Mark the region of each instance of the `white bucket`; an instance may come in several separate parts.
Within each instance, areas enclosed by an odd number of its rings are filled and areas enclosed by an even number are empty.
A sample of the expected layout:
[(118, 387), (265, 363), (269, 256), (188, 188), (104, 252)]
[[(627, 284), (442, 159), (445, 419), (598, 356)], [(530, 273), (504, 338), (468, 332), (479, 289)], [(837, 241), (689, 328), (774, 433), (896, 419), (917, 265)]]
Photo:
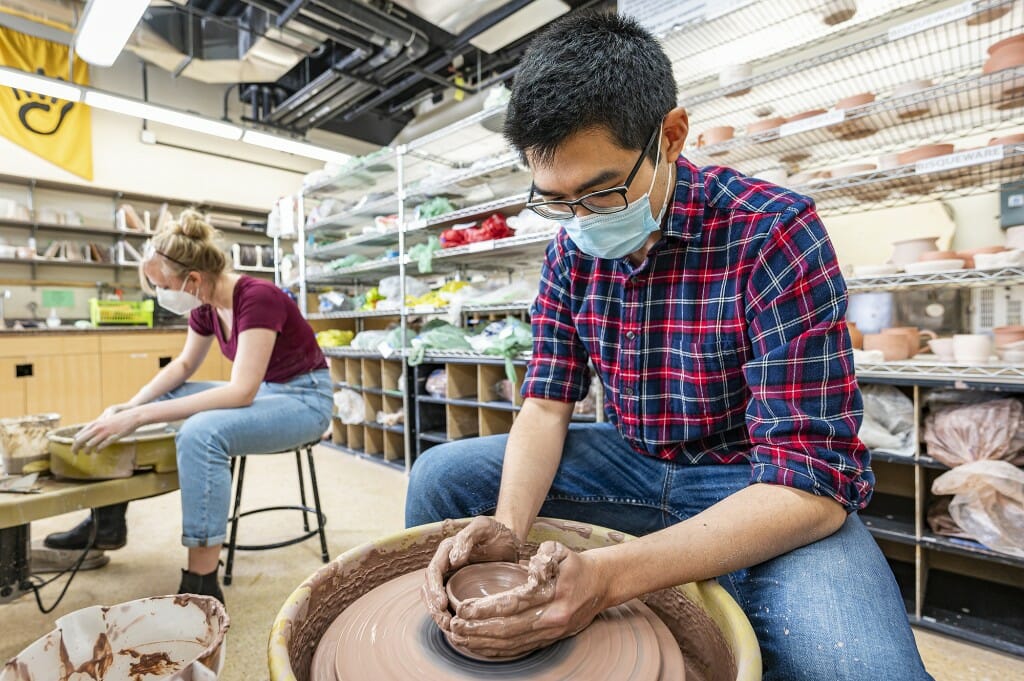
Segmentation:
[(225, 635), (229, 626), (229, 619), (221, 603), (210, 597), (189, 595), (146, 598), (111, 606), (94, 606), (73, 612), (58, 619), (54, 630), (37, 640), (8, 662), (0, 672), (0, 681), (22, 681), (26, 679), (53, 679), (80, 678), (98, 681), (153, 681), (157, 679), (179, 681), (216, 681), (223, 666), (225, 654)]

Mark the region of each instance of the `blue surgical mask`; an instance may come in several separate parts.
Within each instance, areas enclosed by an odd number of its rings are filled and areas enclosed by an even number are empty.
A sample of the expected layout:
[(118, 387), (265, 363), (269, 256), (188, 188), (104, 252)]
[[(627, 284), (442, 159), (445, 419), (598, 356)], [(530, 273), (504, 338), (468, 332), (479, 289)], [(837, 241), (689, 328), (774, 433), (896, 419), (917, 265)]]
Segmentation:
[(593, 214), (582, 217), (573, 217), (561, 223), (569, 237), (585, 253), (596, 258), (615, 259), (624, 257), (640, 249), (651, 234), (659, 230), (661, 221), (671, 196), (668, 195), (657, 217), (653, 216), (649, 198), (650, 193), (654, 186), (660, 166), (660, 143), (655, 162), (655, 171), (647, 192), (640, 198), (631, 202), (627, 208), (619, 212), (608, 214)]

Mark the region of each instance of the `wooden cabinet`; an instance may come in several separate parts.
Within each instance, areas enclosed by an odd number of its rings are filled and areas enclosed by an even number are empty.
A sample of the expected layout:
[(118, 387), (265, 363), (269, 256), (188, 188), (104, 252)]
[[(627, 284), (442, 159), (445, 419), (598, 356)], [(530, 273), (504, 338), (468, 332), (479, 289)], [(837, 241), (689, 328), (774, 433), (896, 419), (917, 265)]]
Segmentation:
[(26, 395), (26, 412), (30, 414), (52, 412), (61, 414), (61, 426), (87, 422), (97, 417), (104, 407), (101, 401), (101, 378), (99, 356), (93, 353), (89, 354), (43, 356), (32, 359), (32, 377), (25, 379)]
[(104, 407), (124, 402), (130, 399), (179, 353), (184, 344), (184, 333), (146, 335), (140, 334), (116, 334), (104, 335), (100, 338), (101, 400)]
[(23, 375), (27, 369), (28, 361), (26, 357), (0, 357), (0, 418), (5, 418), (21, 416), (26, 414), (26, 382)]

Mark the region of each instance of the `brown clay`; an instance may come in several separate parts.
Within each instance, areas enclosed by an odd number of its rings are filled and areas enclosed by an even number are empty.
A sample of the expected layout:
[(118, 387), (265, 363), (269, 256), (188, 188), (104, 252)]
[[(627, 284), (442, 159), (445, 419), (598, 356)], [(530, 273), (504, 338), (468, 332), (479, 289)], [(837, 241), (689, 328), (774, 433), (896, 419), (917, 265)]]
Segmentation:
[(904, 165), (931, 158), (952, 154), (955, 148), (953, 144), (928, 144), (900, 153), (897, 158), (900, 165)]
[(462, 602), (469, 598), (478, 598), (504, 592), (526, 583), (528, 574), (526, 567), (515, 563), (503, 562), (472, 563), (459, 570), (448, 579), (446, 586), (450, 611), (454, 614)]
[(746, 135), (752, 135), (778, 128), (787, 121), (782, 117), (774, 117), (750, 123), (746, 127)]
[(391, 580), (362, 596), (337, 617), (322, 638), (314, 655), (309, 677), (311, 681), (346, 681), (372, 678), (387, 681), (412, 678), (424, 681), (495, 677), (558, 681), (563, 679), (614, 680), (683, 680), (686, 674), (683, 658), (672, 632), (652, 610), (638, 600), (604, 611), (580, 634), (516, 660), (498, 662), (468, 659), (451, 649), (421, 603), (419, 591), (424, 579), (423, 572), (419, 569)]
[(868, 104), (874, 102), (876, 98), (875, 94), (870, 92), (866, 92), (843, 98), (836, 102), (835, 108), (841, 110), (848, 109)]

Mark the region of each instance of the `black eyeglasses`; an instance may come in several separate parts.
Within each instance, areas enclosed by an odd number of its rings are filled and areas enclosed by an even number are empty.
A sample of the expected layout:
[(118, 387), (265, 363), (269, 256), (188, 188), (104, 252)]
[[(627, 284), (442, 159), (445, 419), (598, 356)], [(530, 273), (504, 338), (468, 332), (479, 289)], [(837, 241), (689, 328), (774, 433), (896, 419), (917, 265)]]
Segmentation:
[(604, 214), (616, 213), (626, 209), (629, 204), (626, 194), (644, 159), (649, 153), (661, 130), (660, 125), (652, 134), (647, 144), (623, 184), (618, 186), (593, 192), (571, 201), (533, 201), (535, 188), (532, 184), (526, 207), (530, 209), (543, 218), (554, 220), (566, 220), (576, 216), (576, 207), (581, 205), (591, 213)]

